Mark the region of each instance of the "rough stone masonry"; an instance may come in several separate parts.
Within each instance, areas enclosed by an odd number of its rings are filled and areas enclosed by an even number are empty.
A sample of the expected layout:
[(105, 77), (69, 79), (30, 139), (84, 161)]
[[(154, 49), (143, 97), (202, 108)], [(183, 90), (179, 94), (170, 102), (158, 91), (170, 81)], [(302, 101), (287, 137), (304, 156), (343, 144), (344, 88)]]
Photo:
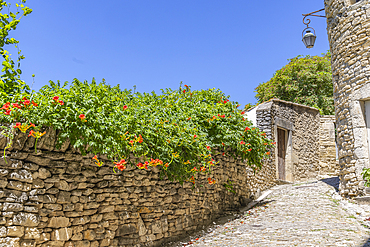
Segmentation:
[[(206, 176), (202, 178), (204, 187), (193, 189), (191, 183), (180, 184), (159, 178), (159, 170), (153, 167), (147, 171), (129, 167), (124, 172), (115, 174), (109, 161), (103, 157), (104, 166), (98, 168), (92, 160), (93, 155), (82, 156), (67, 143), (57, 150), (54, 145), (57, 134), (53, 129), (47, 129), (47, 134), (40, 139), (37, 145), (37, 153), (35, 153), (34, 146), (35, 139), (22, 133), (17, 135), (12, 149), (7, 152), (7, 164), (2, 157), (0, 163), (0, 246), (13, 247), (54, 247), (145, 246), (159, 246), (165, 242), (174, 240), (208, 223), (228, 210), (245, 205), (262, 191), (275, 185), (276, 175), (275, 166), (267, 164), (256, 174), (240, 160), (222, 156), (215, 157), (220, 163), (216, 165), (212, 177), (218, 182), (214, 185), (207, 184)], [(0, 136), (0, 152), (2, 152), (7, 142), (6, 138)], [(228, 182), (232, 183), (235, 194), (227, 190), (223, 185)]]
[(367, 0), (325, 0), (325, 9), (327, 20), (327, 29), (332, 59), (332, 67), (337, 133), (339, 151), (340, 175), (340, 192), (342, 196), (351, 197), (360, 196), (364, 194), (364, 183), (361, 173), (365, 167), (369, 167), (369, 147), (366, 133), (370, 123), (366, 123), (365, 118), (365, 103), (370, 100), (370, 85), (369, 81), (370, 71), (369, 59), (370, 53), (369, 49), (370, 45), (370, 2)]

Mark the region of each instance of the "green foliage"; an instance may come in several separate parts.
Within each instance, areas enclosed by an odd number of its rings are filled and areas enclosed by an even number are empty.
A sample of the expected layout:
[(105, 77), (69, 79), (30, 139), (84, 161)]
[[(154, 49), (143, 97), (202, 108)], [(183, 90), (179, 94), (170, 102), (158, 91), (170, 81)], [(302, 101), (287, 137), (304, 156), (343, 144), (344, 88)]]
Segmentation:
[[(8, 109), (9, 115), (0, 114), (0, 121), (10, 123), (19, 122), (26, 123), (23, 129), (29, 131), (31, 123), (37, 126), (53, 127), (58, 130), (58, 145), (69, 139), (72, 145), (83, 153), (103, 154), (116, 163), (121, 160), (136, 167), (139, 161), (133, 157), (140, 157), (149, 162), (151, 158), (163, 161), (159, 167), (164, 175), (173, 180), (181, 182), (188, 180), (194, 181), (198, 172), (211, 172), (212, 167), (218, 163), (213, 159), (217, 153), (241, 158), (256, 170), (261, 167), (263, 158), (269, 155), (268, 149), (272, 147), (271, 141), (265, 138), (265, 134), (252, 127), (250, 122), (244, 119), (237, 108), (237, 103), (230, 102), (220, 90), (215, 89), (192, 91), (190, 87), (186, 85), (174, 91), (170, 89), (163, 90), (161, 95), (144, 93), (134, 93), (130, 90), (121, 90), (118, 86), (112, 87), (104, 83), (93, 83), (81, 82), (75, 79), (69, 87), (51, 82), (37, 93), (33, 94), (31, 99), (36, 105), (32, 105), (27, 99), (13, 99), (21, 108), (14, 107), (11, 103)], [(209, 179), (210, 183), (216, 182)], [(19, 125), (19, 131), (23, 127)]]
[(365, 184), (364, 184), (366, 187), (370, 187), (370, 168), (364, 168), (362, 173), (360, 174), (362, 175), (364, 180), (365, 180)]
[(304, 57), (300, 56), (290, 59), (288, 64), (276, 72), (272, 78), (267, 82), (259, 84), (259, 85), (255, 90), (258, 103), (261, 103), (275, 97), (280, 99), (310, 106), (319, 109), (321, 114), (326, 115), (334, 115), (333, 87), (332, 83), (331, 66), (331, 57), (330, 52), (321, 56), (308, 56)]
[[(18, 47), (19, 41), (13, 38), (9, 37), (9, 32), (16, 29), (22, 17), (26, 16), (32, 12), (32, 9), (28, 8), (29, 7), (22, 5), (27, 1), (23, 0), (18, 4), (16, 4), (16, 12), (11, 12), (10, 10), (11, 4), (6, 2), (7, 1), (0, 0), (0, 53), (3, 58), (2, 67), (3, 65), (2, 71), (3, 73), (0, 77), (0, 97), (6, 97), (21, 93), (29, 90), (29, 87), (21, 80), (20, 76), (22, 72), (20, 68), (20, 62), (24, 57)], [(18, 58), (16, 62), (13, 61), (9, 52), (5, 49), (6, 45), (14, 45), (18, 50)]]

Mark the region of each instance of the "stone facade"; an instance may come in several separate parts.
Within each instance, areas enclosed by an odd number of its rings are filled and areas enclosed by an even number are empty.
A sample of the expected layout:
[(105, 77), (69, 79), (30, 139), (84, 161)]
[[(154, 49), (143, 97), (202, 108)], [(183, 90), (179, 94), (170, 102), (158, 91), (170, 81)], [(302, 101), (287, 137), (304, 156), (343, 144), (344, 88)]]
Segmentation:
[(365, 118), (365, 110), (366, 101), (370, 101), (370, 85), (369, 81), (370, 71), (369, 57), (370, 53), (369, 49), (370, 45), (370, 2), (366, 0), (325, 0), (325, 9), (327, 20), (327, 29), (332, 57), (332, 67), (334, 94), (338, 140), (340, 171), (340, 192), (342, 196), (350, 196), (348, 197), (360, 196), (364, 194), (364, 183), (361, 173), (365, 167), (369, 167), (369, 150), (367, 129), (370, 123), (366, 123)]
[[(334, 116), (320, 116), (319, 110), (311, 107), (277, 99), (271, 99), (270, 101), (263, 103), (245, 114), (248, 119), (256, 119), (254, 125), (265, 132), (266, 132), (268, 137), (277, 143), (275, 150), (273, 150), (271, 164), (276, 167), (276, 177), (289, 182), (304, 181), (326, 175), (331, 174), (335, 175), (338, 174), (338, 163), (335, 157), (335, 138), (332, 138), (334, 134)], [(284, 167), (285, 173), (283, 178), (279, 175), (278, 152), (279, 145), (278, 134), (278, 129), (283, 130), (285, 134), (285, 148)]]
[[(244, 206), (254, 198), (259, 196), (260, 192), (275, 185), (275, 167), (268, 163), (256, 174), (240, 160), (222, 156), (215, 157), (219, 162), (215, 167), (212, 177), (218, 182), (214, 185), (209, 185), (205, 177), (201, 178), (205, 187), (192, 188), (192, 183), (179, 184), (166, 179), (160, 180), (158, 168), (151, 168), (147, 171), (129, 167), (123, 172), (113, 173), (111, 163), (103, 157), (104, 166), (98, 168), (92, 160), (92, 155), (82, 156), (67, 143), (58, 150), (54, 147), (56, 132), (49, 129), (46, 135), (39, 140), (36, 154), (33, 146), (35, 141), (33, 137), (28, 137), (22, 133), (17, 135), (12, 150), (7, 151), (7, 165), (1, 157), (0, 162), (0, 206), (2, 210), (0, 217), (0, 246), (44, 247), (51, 246), (62, 247), (141, 246), (159, 246), (168, 241), (172, 241), (201, 227), (229, 210)], [(222, 185), (232, 183), (235, 194), (229, 191)], [(4, 148), (7, 140), (0, 137), (0, 153)]]

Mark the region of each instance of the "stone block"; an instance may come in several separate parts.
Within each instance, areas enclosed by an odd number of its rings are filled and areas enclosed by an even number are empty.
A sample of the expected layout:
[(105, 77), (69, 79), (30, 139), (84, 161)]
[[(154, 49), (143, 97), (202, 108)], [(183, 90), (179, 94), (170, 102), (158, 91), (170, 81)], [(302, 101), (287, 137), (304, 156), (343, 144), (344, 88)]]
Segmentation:
[(26, 227), (25, 230), (25, 234), (24, 239), (32, 239), (36, 240), (40, 239), (41, 235), (40, 236), (41, 231), (37, 228), (31, 227)]
[(24, 227), (20, 226), (9, 226), (7, 229), (7, 236), (12, 237), (22, 237), (24, 234)]
[(87, 240), (95, 240), (96, 236), (96, 234), (94, 230), (88, 230), (84, 231), (84, 239)]
[(22, 242), (21, 240), (20, 247), (35, 247), (36, 245), (36, 241), (28, 240), (23, 240)]
[(5, 226), (1, 226), (3, 227), (0, 227), (0, 238), (5, 238), (7, 235), (7, 228)]
[(29, 227), (38, 226), (38, 225), (40, 221), (40, 217), (34, 214), (30, 213), (19, 213), (13, 216), (13, 224), (16, 225), (27, 226)]
[(90, 241), (86, 240), (82, 241), (75, 241), (73, 242), (75, 247), (90, 247)]
[(49, 222), (48, 227), (53, 228), (55, 228), (68, 227), (70, 223), (69, 220), (69, 218), (63, 217), (52, 217)]
[(51, 236), (51, 240), (56, 241), (68, 241), (72, 236), (72, 230), (73, 229), (64, 227), (65, 228), (56, 229), (52, 231)]
[(64, 243), (66, 242), (63, 241), (49, 241), (46, 243), (44, 243), (40, 246), (43, 247), (64, 247)]
[(131, 234), (138, 233), (138, 230), (135, 225), (131, 224), (127, 224), (119, 226), (118, 230), (117, 231), (116, 236), (123, 236)]
[(60, 191), (58, 195), (57, 203), (71, 203), (71, 193), (69, 192), (64, 191)]

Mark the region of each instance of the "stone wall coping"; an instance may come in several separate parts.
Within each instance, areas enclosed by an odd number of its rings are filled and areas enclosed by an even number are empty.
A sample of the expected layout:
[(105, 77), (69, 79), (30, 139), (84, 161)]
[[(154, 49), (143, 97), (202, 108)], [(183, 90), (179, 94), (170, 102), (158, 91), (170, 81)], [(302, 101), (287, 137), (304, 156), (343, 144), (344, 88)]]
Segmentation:
[[(272, 104), (267, 104), (273, 102), (278, 102), (290, 105), (293, 105), (299, 107), (307, 108), (312, 110), (319, 111), (318, 109), (308, 106), (305, 105), (292, 102), (278, 99), (277, 98), (273, 98), (268, 101), (266, 101), (262, 103), (257, 106), (251, 108), (247, 110), (248, 112), (257, 107), (257, 111), (266, 110), (266, 108), (268, 108), (272, 106)], [(327, 115), (330, 116), (332, 115)]]

